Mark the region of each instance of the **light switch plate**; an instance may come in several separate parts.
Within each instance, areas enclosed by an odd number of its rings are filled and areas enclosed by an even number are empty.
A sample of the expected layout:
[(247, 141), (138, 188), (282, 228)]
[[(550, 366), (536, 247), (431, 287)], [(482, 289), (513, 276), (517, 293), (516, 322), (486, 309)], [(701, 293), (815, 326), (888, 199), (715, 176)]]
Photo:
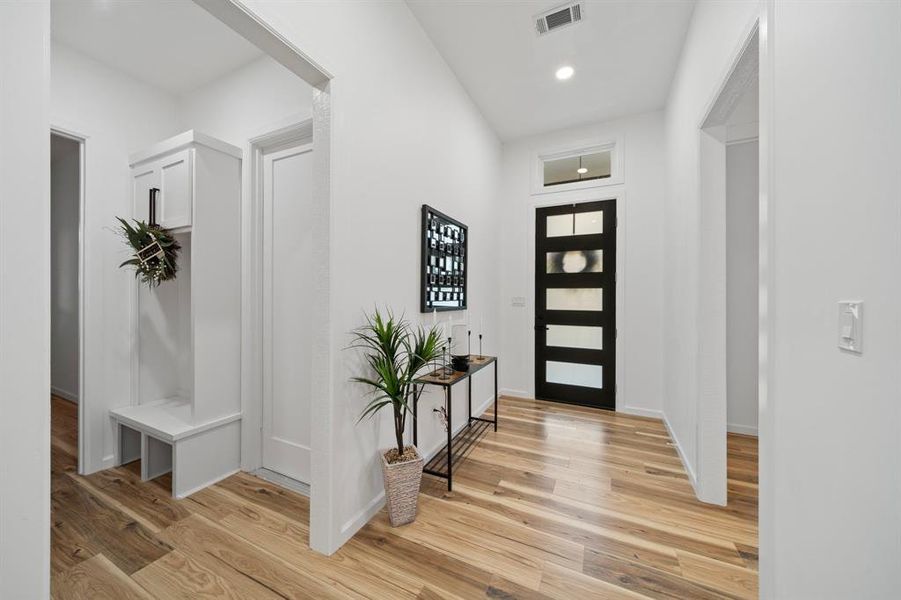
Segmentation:
[(838, 347), (843, 350), (860, 354), (862, 351), (862, 322), (863, 302), (857, 301), (839, 301), (839, 307), (838, 330)]

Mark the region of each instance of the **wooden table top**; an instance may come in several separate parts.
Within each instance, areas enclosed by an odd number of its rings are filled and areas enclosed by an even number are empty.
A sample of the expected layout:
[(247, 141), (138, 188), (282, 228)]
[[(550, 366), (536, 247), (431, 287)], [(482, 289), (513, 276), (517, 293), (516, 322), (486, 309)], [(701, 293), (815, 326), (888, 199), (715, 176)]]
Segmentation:
[(495, 356), (489, 356), (469, 355), (470, 359), (469, 371), (454, 371), (445, 375), (442, 374), (442, 369), (440, 368), (413, 381), (418, 384), (426, 384), (444, 386), (450, 386), (469, 377), (478, 371), (497, 360)]

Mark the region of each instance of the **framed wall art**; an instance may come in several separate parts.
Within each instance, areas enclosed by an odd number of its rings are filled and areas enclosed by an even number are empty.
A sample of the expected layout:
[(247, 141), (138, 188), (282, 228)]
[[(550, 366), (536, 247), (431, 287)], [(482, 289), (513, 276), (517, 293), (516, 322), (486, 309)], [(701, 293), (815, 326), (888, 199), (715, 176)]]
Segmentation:
[(421, 263), (421, 312), (463, 310), (467, 309), (468, 253), (468, 229), (466, 225), (424, 204), (422, 208), (422, 221), (421, 240), (422, 244)]

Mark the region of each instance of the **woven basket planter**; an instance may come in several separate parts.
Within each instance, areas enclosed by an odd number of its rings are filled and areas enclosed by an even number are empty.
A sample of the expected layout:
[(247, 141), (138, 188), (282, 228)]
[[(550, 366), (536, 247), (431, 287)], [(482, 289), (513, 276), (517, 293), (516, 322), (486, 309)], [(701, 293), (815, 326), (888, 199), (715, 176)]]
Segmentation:
[(412, 522), (416, 519), (418, 499), (423, 469), (423, 459), (414, 445), (417, 455), (416, 459), (404, 462), (389, 464), (385, 458), (384, 452), (380, 452), (386, 497), (387, 510), (391, 526), (401, 526)]

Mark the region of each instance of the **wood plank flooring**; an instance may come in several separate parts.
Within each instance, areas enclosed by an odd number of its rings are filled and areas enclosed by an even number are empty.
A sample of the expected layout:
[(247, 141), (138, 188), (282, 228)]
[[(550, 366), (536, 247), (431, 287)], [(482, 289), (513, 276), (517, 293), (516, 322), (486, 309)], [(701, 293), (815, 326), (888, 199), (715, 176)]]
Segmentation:
[(571, 600), (577, 598), (757, 598), (757, 439), (729, 435), (729, 505), (723, 508), (699, 504), (663, 425), (658, 421), (566, 405), (505, 397), (500, 401), (500, 431), (487, 433), (454, 472), (454, 493), (447, 493), (445, 481), (424, 476), (418, 521), (402, 528), (391, 528), (383, 510), (332, 558), (308, 550), (309, 500), (247, 474), (239, 474), (179, 502), (170, 498), (167, 477), (143, 484), (135, 464), (81, 478), (76, 472), (77, 408), (63, 399), (52, 398), (52, 597), (59, 599), (201, 598), (266, 599), (291, 598), (456, 599), (483, 598)]

